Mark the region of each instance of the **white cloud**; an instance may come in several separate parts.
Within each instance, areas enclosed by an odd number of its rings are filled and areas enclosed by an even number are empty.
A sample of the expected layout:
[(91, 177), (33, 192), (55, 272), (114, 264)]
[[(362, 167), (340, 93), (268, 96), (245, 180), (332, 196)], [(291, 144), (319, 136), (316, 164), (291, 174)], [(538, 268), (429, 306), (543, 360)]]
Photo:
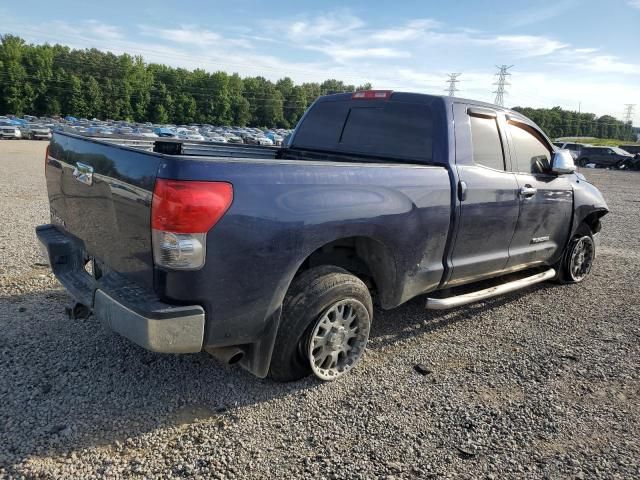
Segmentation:
[[(347, 14), (334, 14), (316, 16), (312, 19), (296, 20), (288, 24), (285, 29), (285, 33), (291, 40), (302, 40), (321, 39), (343, 37), (364, 26), (364, 22), (360, 18)], [(281, 22), (275, 22), (276, 28), (280, 28)]]
[(540, 36), (522, 35), (501, 35), (493, 38), (483, 39), (482, 38), (475, 40), (478, 42), (492, 44), (501, 49), (512, 52), (513, 55), (524, 58), (550, 55), (560, 50), (568, 47), (570, 45), (555, 40)]
[[(534, 7), (520, 11), (510, 17), (507, 23), (509, 27), (518, 28), (546, 21), (556, 17), (576, 6), (577, 0), (564, 0), (546, 5), (541, 5), (537, 1)], [(634, 1), (640, 1), (640, 0), (631, 0)]]
[(124, 37), (120, 28), (112, 25), (105, 24), (97, 20), (88, 20), (86, 23), (87, 27), (96, 35), (102, 38), (107, 39), (120, 39)]
[(74, 36), (82, 35), (90, 36), (98, 40), (119, 40), (125, 37), (119, 27), (103, 23), (97, 20), (92, 20), (77, 21), (72, 25), (66, 22), (53, 20), (49, 26), (49, 28), (63, 36), (71, 35)]
[(332, 14), (310, 19), (281, 20), (268, 22), (267, 27), (272, 35), (280, 35), (285, 31), (285, 39), (293, 43), (292, 47), (320, 52), (337, 62), (346, 62), (357, 58), (363, 61), (379, 59), (406, 59), (411, 57), (422, 58), (424, 53), (437, 49), (490, 48), (503, 51), (512, 59), (548, 56), (569, 46), (564, 43), (544, 36), (524, 35), (492, 35), (472, 30), (448, 29), (441, 23), (431, 18), (415, 19), (404, 24), (381, 29), (372, 29), (361, 19), (352, 15), (344, 13), (340, 15)]
[(640, 0), (628, 0), (627, 2), (629, 6), (640, 9)]
[(384, 29), (373, 33), (370, 37), (374, 40), (382, 42), (399, 42), (413, 40), (422, 36), (429, 30), (439, 27), (441, 23), (432, 19), (419, 19), (408, 22), (405, 26), (396, 28)]
[(224, 44), (245, 48), (250, 48), (253, 46), (247, 38), (239, 39), (226, 38), (216, 32), (193, 25), (184, 25), (179, 28), (159, 28), (146, 25), (139, 25), (138, 27), (141, 34), (147, 36), (164, 40), (175, 43), (200, 47), (220, 46)]
[(308, 50), (313, 50), (320, 51), (338, 62), (344, 62), (356, 59), (368, 60), (375, 59), (397, 59), (410, 57), (410, 53), (405, 51), (386, 47), (364, 48), (343, 47), (338, 44), (325, 44), (327, 45), (308, 46)]
[(612, 55), (601, 53), (599, 49), (579, 48), (575, 49), (569, 49), (565, 51), (554, 60), (553, 64), (565, 66), (570, 66), (574, 69), (583, 70), (601, 74), (617, 74), (640, 75), (640, 64), (622, 61), (619, 57)]
[(206, 46), (214, 44), (221, 41), (222, 37), (218, 34), (214, 32), (192, 26), (185, 25), (178, 28), (169, 29), (152, 27), (145, 25), (140, 25), (139, 27), (142, 34), (150, 37), (154, 37), (182, 44), (187, 44), (201, 46)]

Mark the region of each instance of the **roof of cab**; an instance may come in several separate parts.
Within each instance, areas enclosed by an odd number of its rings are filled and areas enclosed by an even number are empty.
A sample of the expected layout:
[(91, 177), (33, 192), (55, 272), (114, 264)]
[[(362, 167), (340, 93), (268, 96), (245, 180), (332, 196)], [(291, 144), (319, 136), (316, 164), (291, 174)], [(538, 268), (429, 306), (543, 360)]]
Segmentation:
[[(461, 103), (488, 108), (493, 110), (502, 112), (507, 115), (510, 119), (516, 119), (520, 122), (534, 126), (541, 131), (543, 131), (537, 124), (527, 117), (517, 111), (497, 105), (476, 100), (442, 95), (435, 95), (420, 93), (393, 91), (388, 100), (408, 102), (423, 104), (431, 103), (436, 99), (442, 102), (445, 106), (449, 106), (455, 103)], [(353, 92), (340, 93), (322, 96), (315, 101), (319, 102), (346, 101), (352, 101)], [(366, 100), (355, 99), (353, 101), (384, 102), (388, 99), (370, 99)]]
[[(408, 92), (392, 91), (390, 99), (397, 101), (410, 101), (416, 103), (429, 103), (436, 99), (442, 100), (445, 104), (462, 103), (471, 104), (488, 108), (504, 112), (514, 116), (525, 118), (522, 114), (507, 108), (493, 104), (476, 100), (450, 96)], [(317, 102), (345, 101), (352, 100), (353, 92), (340, 93), (325, 95), (318, 98)], [(369, 100), (357, 100), (360, 101), (386, 101), (383, 99), (378, 100), (373, 99)]]

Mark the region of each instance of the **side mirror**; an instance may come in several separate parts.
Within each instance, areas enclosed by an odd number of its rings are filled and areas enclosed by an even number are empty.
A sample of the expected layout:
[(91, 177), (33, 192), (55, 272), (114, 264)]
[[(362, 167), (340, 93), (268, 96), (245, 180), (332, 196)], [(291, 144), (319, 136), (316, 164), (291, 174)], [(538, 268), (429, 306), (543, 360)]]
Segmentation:
[(574, 173), (576, 169), (573, 158), (569, 150), (563, 150), (556, 150), (553, 154), (551, 165), (551, 169), (553, 173), (562, 174), (567, 174)]

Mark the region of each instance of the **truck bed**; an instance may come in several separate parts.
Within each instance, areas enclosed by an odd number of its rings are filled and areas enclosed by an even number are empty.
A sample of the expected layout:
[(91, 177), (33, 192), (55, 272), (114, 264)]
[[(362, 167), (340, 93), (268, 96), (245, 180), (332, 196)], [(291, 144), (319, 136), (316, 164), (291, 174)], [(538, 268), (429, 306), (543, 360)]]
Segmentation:
[[(389, 285), (382, 303), (390, 307), (438, 285), (442, 277), (444, 254), (451, 213), (451, 189), (448, 169), (443, 167), (345, 155), (333, 156), (320, 152), (284, 152), (276, 148), (161, 141), (154, 149), (175, 148), (176, 154), (153, 152), (146, 147), (117, 144), (118, 139), (105, 140), (55, 132), (49, 150), (46, 169), (52, 224), (83, 244), (84, 255), (103, 268), (118, 273), (170, 304), (202, 304), (211, 327), (205, 330), (205, 343), (214, 346), (229, 340), (250, 342), (259, 336), (267, 318), (279, 307), (289, 282), (306, 257), (315, 250), (339, 238), (368, 238), (367, 255), (376, 256), (376, 247), (394, 251), (395, 263), (376, 266), (378, 281)], [(233, 184), (233, 203), (225, 215), (207, 235), (207, 259), (204, 267), (196, 271), (170, 271), (157, 268), (153, 263), (150, 216), (155, 178), (201, 181), (223, 181)], [(82, 167), (93, 167), (91, 185), (82, 182)], [(407, 275), (395, 277), (396, 272), (411, 272)]]

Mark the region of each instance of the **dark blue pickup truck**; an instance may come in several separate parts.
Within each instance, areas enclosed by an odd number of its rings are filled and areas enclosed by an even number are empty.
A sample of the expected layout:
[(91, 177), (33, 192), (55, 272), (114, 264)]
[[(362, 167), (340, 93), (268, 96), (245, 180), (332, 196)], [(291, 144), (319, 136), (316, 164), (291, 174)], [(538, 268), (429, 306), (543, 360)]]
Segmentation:
[(385, 91), (370, 91), (321, 97), (308, 110), (283, 149), (162, 139), (133, 141), (91, 138), (60, 132), (54, 134), (46, 156), (46, 176), (52, 223), (37, 227), (37, 233), (55, 275), (79, 303), (114, 330), (149, 350), (172, 353), (207, 351), (229, 364), (237, 362), (256, 375), (282, 381), (298, 379), (311, 373), (324, 380), (335, 379), (350, 370), (363, 356), (373, 316), (373, 297), (383, 310), (393, 308), (416, 296), (429, 293), (425, 308), (440, 309), (455, 307), (548, 280), (576, 283), (584, 279), (593, 264), (601, 217), (609, 211), (601, 193), (576, 171), (569, 151), (558, 151), (536, 125), (518, 113), (494, 106), (455, 98)]

